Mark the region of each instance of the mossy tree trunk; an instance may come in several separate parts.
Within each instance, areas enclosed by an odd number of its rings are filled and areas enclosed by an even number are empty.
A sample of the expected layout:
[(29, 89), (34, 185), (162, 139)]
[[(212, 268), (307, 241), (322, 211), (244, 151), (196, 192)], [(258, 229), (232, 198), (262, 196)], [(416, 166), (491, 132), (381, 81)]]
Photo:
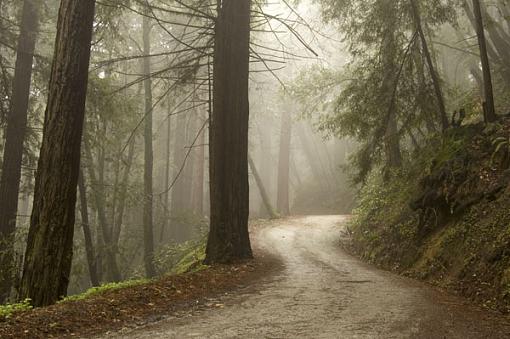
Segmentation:
[(43, 306), (52, 304), (67, 294), (71, 268), (78, 178), (80, 169), (80, 151), (82, 139), (91, 45), (95, 6), (95, 0), (61, 0), (58, 18), (56, 43), (49, 85), (49, 93), (44, 122), (43, 137), (35, 183), (34, 201), (19, 297), (21, 299), (30, 298), (34, 306)]
[(225, 0), (218, 3), (218, 16), (215, 29), (214, 86), (214, 104), (210, 124), (210, 196), (211, 204), (210, 231), (206, 253), (206, 263), (224, 263), (252, 257), (248, 227), (249, 205), (248, 147), (249, 99), (248, 95), (249, 81), (250, 8), (251, 0)]

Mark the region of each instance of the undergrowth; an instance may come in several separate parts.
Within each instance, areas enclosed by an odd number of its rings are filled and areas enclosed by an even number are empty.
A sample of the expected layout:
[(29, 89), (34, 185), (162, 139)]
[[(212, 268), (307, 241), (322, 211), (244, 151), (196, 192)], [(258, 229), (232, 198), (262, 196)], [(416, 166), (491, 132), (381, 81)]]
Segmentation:
[(391, 172), (374, 169), (359, 193), (357, 207), (349, 226), (354, 250), (364, 259), (377, 265), (451, 289), (493, 308), (506, 312), (510, 311), (510, 192), (509, 185), (510, 181), (509, 156), (501, 142), (510, 132), (510, 120), (504, 120), (500, 123), (487, 126), (480, 124), (467, 126), (450, 130), (447, 135), (433, 138), (400, 169)]

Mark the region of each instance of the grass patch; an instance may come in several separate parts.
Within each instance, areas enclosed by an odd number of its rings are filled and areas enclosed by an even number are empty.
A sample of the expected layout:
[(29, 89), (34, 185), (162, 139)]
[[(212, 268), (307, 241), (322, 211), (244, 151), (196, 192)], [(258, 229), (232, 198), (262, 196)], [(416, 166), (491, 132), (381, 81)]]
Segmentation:
[(26, 298), (23, 302), (10, 304), (0, 305), (0, 319), (4, 319), (8, 318), (14, 314), (15, 313), (27, 311), (31, 310), (33, 308), (31, 304), (31, 300)]
[(97, 287), (93, 287), (84, 292), (80, 294), (69, 296), (60, 301), (59, 303), (66, 302), (83, 300), (99, 294), (105, 293), (105, 292), (143, 285), (148, 283), (151, 281), (147, 279), (139, 279), (135, 280), (130, 280), (114, 283), (107, 283)]

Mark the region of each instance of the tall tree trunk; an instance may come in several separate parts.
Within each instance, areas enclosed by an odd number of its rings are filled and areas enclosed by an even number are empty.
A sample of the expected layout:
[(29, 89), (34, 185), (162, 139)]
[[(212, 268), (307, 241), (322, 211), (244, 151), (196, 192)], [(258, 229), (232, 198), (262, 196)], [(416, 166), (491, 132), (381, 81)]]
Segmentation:
[(484, 24), (479, 0), (473, 0), (473, 8), (476, 24), (476, 28), (480, 52), (483, 75), (485, 99), (484, 110), (487, 122), (495, 122), (497, 119), (495, 108), (490, 65), (487, 50), (487, 43), (485, 37)]
[(96, 261), (90, 228), (89, 218), (88, 213), (87, 196), (86, 191), (85, 181), (82, 170), (80, 172), (78, 184), (80, 199), (80, 208), (81, 220), (85, 243), (85, 247), (91, 285), (95, 287), (100, 285), (99, 279), (97, 275), (97, 270)]
[(115, 223), (113, 229), (113, 237), (112, 241), (115, 248), (115, 252), (117, 253), (118, 245), (124, 219), (125, 208), (126, 204), (128, 187), (129, 187), (129, 178), (133, 162), (135, 147), (135, 139), (133, 138), (130, 143), (128, 151), (128, 155), (122, 178), (122, 182), (120, 185), (120, 191), (118, 195), (118, 207), (116, 211)]
[(416, 0), (410, 0), (411, 6), (416, 27), (421, 41), (422, 47), (430, 73), (435, 93), (440, 115), (442, 128), (443, 132), (447, 130), (449, 126), (449, 122), (440, 81), (440, 77), (436, 70), (428, 44), (424, 33), (423, 28), (420, 11), (416, 2)]
[(289, 186), (290, 162), (290, 151), (292, 132), (292, 121), (290, 113), (285, 109), (282, 113), (279, 158), (278, 176), (277, 191), (277, 210), (279, 214), (285, 216), (290, 215)]
[(251, 0), (225, 0), (218, 3), (219, 9), (215, 30), (214, 89), (214, 104), (210, 126), (210, 181), (211, 207), (210, 230), (206, 253), (206, 263), (231, 262), (237, 259), (252, 258), (252, 253), (248, 228), (249, 203), (248, 143), (249, 107), (249, 72), (250, 16)]
[(254, 177), (260, 193), (262, 200), (267, 212), (271, 219), (275, 219), (278, 218), (278, 215), (271, 204), (269, 196), (265, 188), (262, 180), (258, 172), (255, 164), (251, 156), (249, 155), (248, 154), (249, 166), (250, 168)]
[(165, 161), (165, 174), (164, 185), (165, 191), (163, 199), (164, 209), (163, 223), (162, 223), (159, 240), (160, 243), (163, 243), (165, 234), (169, 226), (170, 213), (169, 215), (170, 208), (169, 204), (170, 204), (169, 198), (170, 198), (169, 190), (168, 190), (170, 183), (171, 152), (171, 121), (172, 123), (171, 114), (171, 103), (168, 99), (168, 106), (167, 129), (167, 133)]
[(146, 9), (146, 14), (143, 18), (143, 37), (144, 55), (146, 56), (143, 60), (143, 73), (145, 77), (144, 85), (145, 91), (145, 131), (144, 136), (145, 140), (144, 185), (144, 209), (143, 213), (144, 233), (144, 260), (146, 275), (149, 279), (156, 275), (154, 263), (154, 242), (153, 219), (153, 145), (152, 141), (153, 133), (153, 121), (151, 68), (149, 56), (151, 52), (151, 46), (150, 35), (151, 29), (149, 15), (149, 9)]
[(113, 243), (111, 230), (108, 226), (108, 219), (106, 213), (106, 205), (103, 184), (98, 179), (94, 169), (94, 164), (91, 150), (87, 140), (84, 140), (85, 159), (87, 166), (93, 193), (95, 207), (97, 212), (98, 222), (101, 232), (104, 245), (104, 251), (106, 255), (106, 261), (111, 278), (115, 282), (122, 280), (122, 277), (118, 266), (116, 248)]
[[(193, 180), (193, 209), (196, 214), (203, 217), (204, 208), (203, 204), (204, 198), (204, 190), (205, 168), (205, 128), (201, 133), (198, 144), (195, 150), (195, 177)], [(197, 125), (199, 130), (205, 121), (205, 117), (201, 113)]]
[(24, 0), (21, 21), (21, 30), (18, 41), (11, 105), (7, 118), (6, 134), (0, 184), (0, 304), (9, 297), (13, 280), (14, 266), (14, 241), (16, 225), (16, 218), (18, 207), (18, 199), (21, 176), (21, 171), (23, 152), (23, 146), (26, 132), (32, 68), (38, 28), (40, 5), (37, 0)]
[(176, 118), (176, 124), (174, 142), (174, 150), (173, 154), (175, 170), (173, 174), (174, 178), (176, 178), (178, 174), (179, 176), (172, 189), (171, 206), (171, 212), (173, 216), (189, 207), (184, 200), (183, 196), (186, 195), (185, 190), (184, 174), (179, 174), (180, 168), (185, 159), (186, 148), (186, 116), (180, 113)]
[[(192, 210), (191, 200), (192, 192), (192, 161), (192, 157), (186, 158), (188, 142), (191, 131), (189, 121), (185, 115), (181, 114), (177, 117), (177, 122), (174, 147), (174, 157), (175, 171), (174, 176), (176, 180), (174, 187), (172, 188), (171, 211), (172, 218), (170, 235), (172, 240), (179, 242), (188, 240), (190, 236), (190, 232), (189, 225), (183, 222), (181, 216)], [(185, 168), (182, 170), (182, 165)]]
[(34, 203), (19, 296), (21, 300), (30, 298), (34, 306), (50, 305), (67, 294), (71, 269), (77, 188), (80, 165), (80, 151), (83, 128), (85, 106), (95, 5), (95, 0), (62, 0), (58, 17), (56, 44), (49, 86), (49, 94), (44, 123), (43, 137), (35, 183)]

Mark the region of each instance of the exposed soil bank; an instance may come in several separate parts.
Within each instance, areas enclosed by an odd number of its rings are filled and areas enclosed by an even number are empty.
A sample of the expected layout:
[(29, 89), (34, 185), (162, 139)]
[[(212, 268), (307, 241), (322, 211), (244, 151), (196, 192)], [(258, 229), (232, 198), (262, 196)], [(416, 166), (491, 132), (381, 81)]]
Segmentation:
[(498, 124), (474, 124), (450, 130), (446, 136), (433, 140), (409, 164), (405, 164), (403, 169), (386, 179), (379, 177), (371, 178), (361, 193), (359, 207), (352, 222), (353, 244), (354, 250), (366, 261), (411, 277), (423, 280), (467, 297), (487, 307), (505, 313), (510, 313), (510, 118), (502, 118)]

